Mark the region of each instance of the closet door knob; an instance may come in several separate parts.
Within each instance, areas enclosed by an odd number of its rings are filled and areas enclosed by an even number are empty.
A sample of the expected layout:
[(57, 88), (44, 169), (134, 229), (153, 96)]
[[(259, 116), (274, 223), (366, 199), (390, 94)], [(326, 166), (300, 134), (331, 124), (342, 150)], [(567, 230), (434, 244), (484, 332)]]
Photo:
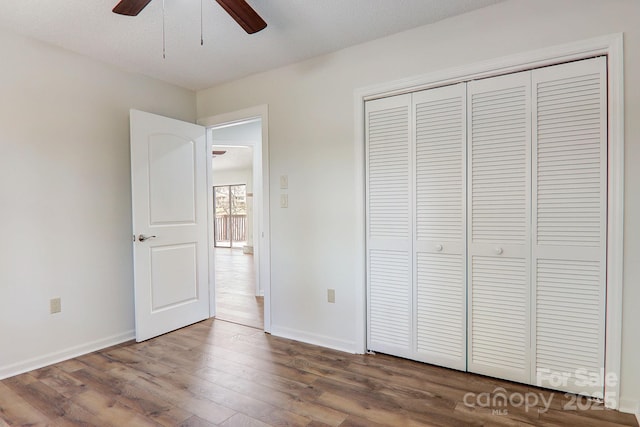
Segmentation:
[(503, 253), (503, 249), (499, 247), (495, 249), (495, 252), (497, 255), (501, 255)]
[(441, 244), (437, 244), (435, 247), (436, 251), (440, 251), (439, 252), (443, 250), (443, 245)]

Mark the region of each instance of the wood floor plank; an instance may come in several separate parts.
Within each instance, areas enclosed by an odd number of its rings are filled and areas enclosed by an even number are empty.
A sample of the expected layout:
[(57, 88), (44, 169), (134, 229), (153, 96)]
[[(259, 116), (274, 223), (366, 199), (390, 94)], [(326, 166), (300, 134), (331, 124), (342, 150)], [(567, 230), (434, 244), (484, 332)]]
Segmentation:
[(138, 412), (133, 409), (121, 404), (114, 397), (102, 394), (94, 390), (88, 390), (74, 397), (75, 402), (93, 415), (91, 423), (95, 425), (110, 426), (118, 427), (119, 426), (141, 426), (139, 427), (152, 426), (156, 427), (159, 425)]
[(199, 417), (194, 415), (179, 425), (181, 427), (216, 427), (217, 425), (209, 422)]
[(75, 359), (68, 359), (70, 360), (63, 361), (53, 365), (64, 371), (69, 373), (79, 369), (83, 368), (85, 365), (80, 362), (79, 360)]
[(206, 376), (194, 375), (181, 371), (177, 371), (164, 377), (180, 388), (190, 391), (211, 401), (257, 420), (278, 425), (305, 426), (309, 423), (309, 419), (294, 413), (280, 405), (276, 406), (246, 393), (237, 392), (233, 390), (233, 384), (237, 381), (232, 377), (222, 385), (208, 380)]
[(50, 418), (31, 405), (17, 393), (6, 385), (9, 380), (0, 381), (0, 419), (4, 423), (11, 426), (26, 425), (35, 426), (46, 425)]
[(144, 389), (155, 396), (162, 401), (171, 403), (180, 408), (214, 424), (219, 424), (235, 414), (237, 412), (207, 399), (203, 396), (194, 394), (184, 388), (182, 388), (166, 378), (156, 377), (151, 377), (147, 378), (141, 377), (135, 381), (135, 385)]
[(130, 348), (119, 348), (112, 351), (105, 352), (104, 355), (112, 360), (117, 362), (117, 368), (124, 366), (130, 367), (136, 369), (138, 372), (158, 376), (170, 373), (174, 369), (153, 359), (146, 357), (139, 353), (134, 351)]
[[(366, 419), (353, 415), (351, 415), (340, 424), (340, 427), (384, 427), (386, 424), (380, 424), (371, 420)], [(314, 427), (313, 425), (308, 427)]]
[(32, 372), (32, 376), (33, 376), (43, 383), (47, 385), (58, 393), (66, 398), (70, 398), (82, 392), (86, 389), (85, 385), (80, 381), (76, 379), (70, 374), (64, 371), (54, 364), (53, 366), (43, 368)]
[(367, 409), (372, 408), (380, 408), (388, 412), (405, 416), (419, 423), (441, 426), (467, 426), (471, 420), (467, 417), (461, 417), (454, 413), (452, 404), (446, 401), (442, 402), (432, 401), (418, 397), (396, 396), (386, 392), (382, 387), (372, 387), (365, 385), (349, 385), (337, 383), (322, 379), (318, 381), (317, 386), (334, 395), (341, 396), (346, 400), (350, 400), (354, 403)]
[(585, 411), (575, 411), (571, 410), (567, 411), (551, 409), (549, 411), (540, 415), (540, 421), (538, 425), (543, 426), (559, 425), (568, 426), (601, 427), (609, 427), (620, 426), (620, 421), (616, 422), (612, 422), (592, 417), (591, 415), (596, 413), (596, 411), (587, 410)]
[(157, 399), (152, 393), (137, 386), (136, 384), (128, 383), (123, 387), (122, 394), (116, 398), (121, 403), (144, 415), (148, 418), (161, 425), (169, 427), (178, 425), (190, 418), (193, 414), (174, 405), (169, 401)]
[(290, 385), (285, 385), (284, 389), (277, 386), (283, 383), (275, 379), (271, 385), (265, 385), (250, 379), (245, 379), (238, 374), (217, 371), (213, 376), (209, 373), (213, 371), (210, 367), (198, 373), (198, 374), (213, 381), (222, 383), (236, 391), (266, 402), (274, 406), (280, 407), (311, 421), (321, 422), (325, 425), (338, 426), (347, 418), (346, 414), (316, 403), (321, 392), (312, 386), (301, 385), (293, 390)]
[(57, 427), (68, 427), (87, 426), (96, 425), (96, 415), (73, 401), (71, 401), (64, 416), (59, 417), (52, 422)]
[(330, 407), (343, 412), (356, 415), (367, 420), (389, 426), (423, 427), (428, 426), (432, 427), (432, 425), (415, 421), (399, 411), (399, 409), (380, 401), (363, 401), (352, 396), (342, 394), (338, 395), (330, 392), (325, 392), (320, 396), (319, 401)]
[(269, 427), (269, 425), (261, 421), (252, 418), (246, 415), (242, 414), (236, 414), (223, 423), (220, 427)]
[(19, 395), (32, 406), (37, 409), (49, 418), (55, 418), (64, 416), (68, 409), (68, 400), (63, 396), (42, 382), (35, 379), (31, 374), (27, 373), (10, 378), (5, 383), (7, 386)]

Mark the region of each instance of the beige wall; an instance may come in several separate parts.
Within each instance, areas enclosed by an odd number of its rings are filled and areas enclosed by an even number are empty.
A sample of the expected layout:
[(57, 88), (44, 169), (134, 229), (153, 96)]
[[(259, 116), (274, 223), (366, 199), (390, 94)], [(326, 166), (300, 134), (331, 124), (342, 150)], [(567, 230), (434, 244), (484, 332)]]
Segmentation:
[[(640, 100), (640, 5), (637, 0), (512, 0), (488, 8), (310, 60), (198, 92), (198, 118), (265, 104), (269, 104), (269, 130), (271, 181), (272, 330), (277, 333), (344, 349), (355, 349), (360, 330), (356, 330), (356, 274), (355, 230), (364, 220), (356, 215), (354, 199), (364, 197), (355, 186), (354, 111), (354, 89), (523, 52), (624, 31), (625, 43), (625, 236), (622, 381), (622, 402), (627, 410), (639, 410), (640, 397), (640, 312), (637, 308), (640, 296), (640, 220), (640, 193), (633, 187), (640, 179)], [(289, 175), (289, 209), (279, 209), (279, 175)], [(326, 303), (326, 288), (336, 288), (336, 304)]]
[[(129, 147), (129, 108), (135, 108), (193, 122), (195, 118), (195, 93), (147, 78), (123, 72), (95, 61), (28, 39), (0, 31), (0, 51), (3, 55), (0, 70), (0, 378), (77, 353), (81, 353), (132, 337), (134, 328)], [(49, 298), (62, 297), (62, 313), (49, 315)]]

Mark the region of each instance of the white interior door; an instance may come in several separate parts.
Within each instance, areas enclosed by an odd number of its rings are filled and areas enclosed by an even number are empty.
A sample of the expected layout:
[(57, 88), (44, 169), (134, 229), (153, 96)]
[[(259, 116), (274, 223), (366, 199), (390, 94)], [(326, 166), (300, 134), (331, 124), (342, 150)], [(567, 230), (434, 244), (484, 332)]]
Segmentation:
[(142, 341), (205, 319), (209, 316), (209, 302), (207, 232), (206, 140), (205, 127), (131, 109), (131, 154), (134, 249), (135, 315), (137, 341)]

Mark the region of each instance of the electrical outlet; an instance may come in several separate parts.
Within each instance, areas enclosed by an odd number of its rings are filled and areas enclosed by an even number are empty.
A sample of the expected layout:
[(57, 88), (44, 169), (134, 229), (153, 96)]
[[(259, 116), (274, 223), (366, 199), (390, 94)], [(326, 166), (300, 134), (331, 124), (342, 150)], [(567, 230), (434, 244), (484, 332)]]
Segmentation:
[(335, 289), (328, 289), (327, 292), (327, 299), (329, 303), (335, 303)]
[(50, 300), (50, 314), (60, 313), (61, 311), (61, 298), (57, 297), (59, 298), (54, 298)]
[(286, 194), (281, 194), (280, 199), (280, 207), (283, 208), (288, 208), (288, 195)]

